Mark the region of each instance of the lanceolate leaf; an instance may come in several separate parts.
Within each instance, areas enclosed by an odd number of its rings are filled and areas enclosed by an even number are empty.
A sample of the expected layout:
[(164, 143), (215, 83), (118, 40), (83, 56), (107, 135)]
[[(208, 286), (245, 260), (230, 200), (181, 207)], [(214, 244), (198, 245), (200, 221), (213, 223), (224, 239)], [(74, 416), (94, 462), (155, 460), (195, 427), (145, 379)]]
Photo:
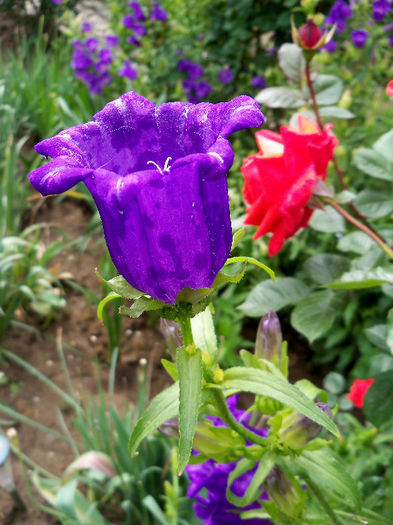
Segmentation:
[(254, 394), (273, 398), (290, 407), (326, 428), (330, 432), (336, 435), (339, 435), (338, 429), (331, 419), (312, 401), (307, 398), (300, 390), (283, 379), (268, 372), (253, 368), (243, 367), (234, 367), (224, 371), (224, 380), (221, 384), (222, 388), (226, 389), (249, 392)]
[(348, 507), (358, 510), (362, 507), (362, 504), (357, 486), (351, 477), (345, 470), (344, 465), (335, 458), (329, 449), (324, 448), (317, 451), (308, 452), (308, 451), (303, 452), (295, 461), (281, 456), (279, 462), (289, 468), (292, 473), (311, 478), (318, 486), (320, 490), (327, 491), (341, 501), (345, 501)]
[(101, 300), (97, 308), (97, 314), (98, 318), (102, 323), (103, 321), (103, 313), (105, 305), (109, 302), (113, 300), (121, 297), (122, 296), (112, 291), (105, 298)]
[(128, 446), (130, 454), (134, 454), (141, 441), (162, 424), (174, 417), (178, 417), (179, 407), (179, 383), (176, 382), (170, 387), (159, 394), (155, 397), (150, 405), (146, 410), (135, 426), (130, 437)]
[(182, 473), (190, 458), (193, 440), (198, 419), (199, 409), (201, 401), (202, 375), (202, 359), (201, 350), (197, 348), (188, 347), (177, 350), (177, 367), (179, 378), (180, 393), (179, 418), (179, 429), (180, 437), (179, 442), (178, 473)]

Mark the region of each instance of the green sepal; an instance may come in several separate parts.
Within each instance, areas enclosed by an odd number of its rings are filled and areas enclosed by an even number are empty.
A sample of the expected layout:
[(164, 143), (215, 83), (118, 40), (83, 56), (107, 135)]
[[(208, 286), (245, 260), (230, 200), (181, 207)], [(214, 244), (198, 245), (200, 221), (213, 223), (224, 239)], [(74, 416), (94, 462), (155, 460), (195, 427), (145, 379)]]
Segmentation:
[(161, 425), (170, 419), (178, 416), (179, 410), (179, 383), (177, 382), (168, 388), (159, 393), (152, 401), (148, 408), (144, 412), (143, 416), (137, 422), (130, 436), (128, 446), (129, 453), (133, 456), (141, 441)]
[(178, 349), (177, 354), (177, 369), (179, 377), (179, 435), (180, 433), (178, 456), (178, 471), (179, 475), (183, 472), (190, 458), (195, 431), (198, 420), (199, 410), (201, 402), (202, 378), (202, 355), (201, 350), (193, 345), (187, 347)]
[(143, 292), (140, 291), (131, 286), (124, 278), (124, 277), (120, 275), (113, 278), (109, 280), (105, 280), (96, 270), (96, 275), (114, 292), (118, 294), (122, 297), (126, 299), (136, 299), (144, 295)]
[(250, 392), (257, 395), (270, 397), (297, 411), (325, 428), (334, 435), (339, 436), (339, 431), (334, 423), (324, 412), (302, 393), (299, 389), (292, 385), (283, 378), (265, 371), (247, 367), (234, 367), (224, 371), (224, 381), (220, 384), (221, 388), (242, 391)]
[(233, 274), (228, 274), (226, 273), (222, 270), (218, 273), (213, 283), (213, 288), (217, 288), (219, 286), (223, 284), (230, 283), (238, 283), (243, 278), (247, 264), (248, 263), (244, 263), (240, 270), (237, 272)]
[(243, 238), (245, 233), (245, 227), (234, 232), (233, 237), (231, 248), (230, 252), (232, 252), (239, 244)]
[(161, 359), (161, 364), (162, 364), (166, 371), (173, 380), (176, 381), (178, 380), (178, 372), (176, 366), (176, 364), (166, 359)]
[(232, 484), (238, 477), (254, 468), (257, 462), (245, 458), (239, 461), (235, 469), (229, 474), (227, 486), (226, 495), (229, 502), (239, 507), (244, 507), (252, 503), (258, 499), (264, 490), (263, 483), (273, 467), (276, 459), (276, 455), (267, 449), (266, 450), (260, 460), (256, 471), (245, 493), (242, 497), (236, 496), (231, 489)]
[(107, 296), (100, 301), (97, 308), (97, 316), (101, 323), (102, 321), (103, 323), (103, 314), (105, 305), (109, 302), (122, 296), (117, 293), (112, 291), (110, 292), (109, 292)]
[(264, 270), (270, 276), (273, 281), (275, 281), (275, 272), (270, 268), (256, 259), (252, 257), (240, 256), (236, 256), (238, 257), (232, 257), (227, 260), (224, 265), (224, 267), (231, 264), (239, 262), (250, 263), (255, 265)]

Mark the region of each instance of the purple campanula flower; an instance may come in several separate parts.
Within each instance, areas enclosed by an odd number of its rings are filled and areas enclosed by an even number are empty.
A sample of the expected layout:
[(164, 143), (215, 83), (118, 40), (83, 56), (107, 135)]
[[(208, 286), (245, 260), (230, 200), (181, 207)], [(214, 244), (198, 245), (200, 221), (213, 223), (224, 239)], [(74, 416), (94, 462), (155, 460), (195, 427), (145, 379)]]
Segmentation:
[(180, 72), (187, 71), (190, 63), (191, 62), (185, 59), (180, 59), (178, 62), (177, 66), (177, 70)]
[(201, 98), (202, 99), (208, 96), (212, 90), (212, 86), (207, 82), (203, 81), (201, 81), (196, 85), (195, 90), (196, 96)]
[(138, 76), (138, 71), (134, 68), (132, 66), (130, 61), (126, 59), (123, 65), (123, 66), (119, 72), (118, 71), (118, 76), (122, 77), (126, 77), (131, 80), (135, 80)]
[(52, 4), (53, 3), (57, 5), (61, 4), (63, 0), (52, 0)]
[(360, 48), (364, 47), (368, 37), (369, 37), (369, 33), (368, 31), (364, 29), (359, 29), (361, 30), (355, 30), (351, 32), (351, 38), (353, 43), (355, 47)]
[(379, 22), (383, 20), (390, 11), (392, 6), (390, 0), (374, 0), (373, 4), (372, 13), (372, 18), (377, 22)]
[(30, 173), (30, 182), (43, 195), (63, 193), (79, 182), (84, 182), (94, 198), (101, 216), (106, 242), (116, 268), (131, 285), (155, 298), (174, 304), (179, 291), (186, 287), (198, 288), (210, 286), (229, 255), (232, 239), (226, 177), (233, 161), (233, 152), (227, 137), (236, 131), (262, 125), (264, 118), (257, 103), (250, 97), (243, 95), (228, 102), (216, 104), (204, 103), (194, 105), (184, 102), (165, 103), (157, 107), (152, 102), (133, 92), (129, 92), (108, 104), (87, 123), (66, 130), (34, 146), (37, 152), (54, 160)]
[(161, 5), (157, 2), (156, 2), (150, 15), (150, 19), (153, 20), (159, 21), (163, 23), (167, 21), (168, 15), (165, 9), (163, 9)]
[(99, 47), (99, 40), (96, 38), (88, 38), (84, 43), (84, 45), (86, 49), (89, 53), (93, 53), (97, 51)]
[(251, 86), (254, 88), (261, 89), (265, 89), (266, 87), (266, 80), (264, 76), (262, 75), (261, 75), (253, 78), (252, 78), (251, 82)]
[(219, 72), (217, 77), (220, 82), (226, 84), (226, 83), (230, 83), (233, 79), (233, 75), (230, 69), (231, 68), (225, 67), (227, 68), (222, 68)]
[(134, 19), (142, 22), (146, 20), (146, 17), (144, 13), (140, 4), (136, 1), (132, 1), (127, 3), (127, 6), (131, 7), (133, 9), (134, 15)]
[(107, 35), (105, 38), (105, 39), (107, 46), (111, 48), (116, 47), (119, 41), (119, 36), (115, 35)]
[(74, 51), (72, 57), (71, 68), (75, 70), (86, 69), (93, 66), (94, 62), (90, 55), (81, 49), (81, 47), (77, 46)]
[(337, 0), (333, 5), (324, 21), (324, 26), (336, 25), (336, 33), (342, 33), (346, 26), (346, 20), (352, 16), (353, 12), (351, 7), (343, 0)]
[(189, 78), (195, 80), (202, 76), (204, 72), (204, 67), (199, 64), (190, 62), (189, 65), (187, 72), (188, 71)]
[(389, 38), (388, 42), (390, 47), (392, 47), (393, 49), (393, 33)]
[(196, 85), (194, 81), (193, 80), (185, 79), (182, 83), (183, 90), (185, 93), (185, 94), (189, 95), (196, 90)]
[(122, 20), (121, 22), (124, 26), (133, 31), (136, 35), (140, 37), (145, 36), (146, 32), (146, 27), (142, 24), (137, 23), (130, 14), (126, 14)]
[[(204, 520), (203, 525), (271, 525), (271, 521), (259, 518), (242, 520), (239, 513), (248, 510), (259, 508), (260, 504), (256, 502), (241, 508), (235, 506), (227, 500), (226, 493), (228, 478), (231, 472), (236, 468), (237, 462), (220, 463), (210, 459), (201, 464), (186, 466), (186, 472), (190, 479), (190, 484), (187, 491), (187, 497), (195, 499), (194, 510), (197, 517)], [(254, 468), (240, 476), (231, 485), (232, 492), (240, 498), (244, 495), (252, 479), (257, 467)], [(233, 395), (227, 399), (227, 405), (235, 419), (250, 429), (246, 423), (252, 415), (243, 410), (237, 409), (238, 395)], [(226, 426), (220, 418), (211, 416), (206, 416), (216, 426)], [(263, 429), (252, 429), (262, 436), (267, 437), (267, 431)], [(259, 500), (267, 499), (266, 493), (262, 493)], [(200, 493), (202, 488), (205, 492), (204, 497)]]
[(83, 22), (81, 26), (81, 30), (84, 34), (85, 33), (91, 32), (92, 28), (92, 25), (90, 23), (86, 22)]

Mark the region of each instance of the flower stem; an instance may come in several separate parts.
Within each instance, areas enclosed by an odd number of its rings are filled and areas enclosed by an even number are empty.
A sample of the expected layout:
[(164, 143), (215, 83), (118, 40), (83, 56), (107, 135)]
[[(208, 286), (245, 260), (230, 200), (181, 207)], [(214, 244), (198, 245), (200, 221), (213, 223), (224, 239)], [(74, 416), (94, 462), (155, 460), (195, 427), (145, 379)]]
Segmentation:
[(189, 345), (194, 343), (193, 338), (191, 325), (191, 321), (190, 317), (186, 316), (179, 318), (179, 322), (182, 334), (184, 347)]
[(337, 203), (332, 199), (327, 197), (323, 197), (322, 200), (332, 206), (339, 214), (343, 216), (346, 220), (357, 228), (365, 233), (376, 242), (387, 255), (393, 260), (393, 251), (381, 237), (375, 232), (367, 226), (359, 221), (345, 210)]
[(214, 398), (216, 407), (219, 410), (221, 419), (231, 428), (240, 435), (246, 439), (261, 446), (266, 447), (267, 443), (265, 438), (262, 437), (250, 430), (246, 428), (234, 418), (227, 405), (225, 397), (221, 389), (213, 388), (211, 391)]
[(333, 525), (342, 525), (341, 521), (335, 514), (333, 510), (324, 496), (317, 485), (308, 477), (305, 478), (308, 487), (314, 494), (321, 506), (329, 517)]

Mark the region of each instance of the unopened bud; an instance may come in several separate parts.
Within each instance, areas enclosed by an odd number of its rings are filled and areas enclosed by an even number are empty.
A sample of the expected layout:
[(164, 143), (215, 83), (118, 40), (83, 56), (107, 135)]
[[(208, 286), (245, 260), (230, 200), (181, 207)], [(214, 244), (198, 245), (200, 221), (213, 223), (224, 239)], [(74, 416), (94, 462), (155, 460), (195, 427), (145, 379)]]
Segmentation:
[(79, 471), (84, 470), (93, 470), (97, 471), (101, 473), (110, 479), (115, 477), (117, 474), (113, 463), (110, 457), (103, 453), (95, 451), (90, 451), (81, 455), (74, 461), (68, 466), (64, 474), (65, 478), (71, 476)]
[(281, 356), (282, 336), (279, 318), (273, 311), (269, 311), (265, 316), (263, 316), (259, 324), (257, 332), (255, 348), (255, 355), (259, 358), (263, 358), (272, 362), (279, 368), (281, 368)]
[[(297, 412), (295, 412), (284, 419), (282, 428), (280, 430), (279, 435), (283, 444), (295, 450), (302, 450), (307, 444), (318, 436), (322, 430), (322, 426)], [(330, 417), (332, 417), (332, 413), (329, 407), (324, 403), (320, 402), (316, 405)]]
[(173, 321), (166, 319), (160, 318), (160, 330), (164, 337), (170, 353), (171, 355), (175, 355), (177, 348), (183, 347), (183, 343), (181, 329), (179, 324)]
[(306, 59), (310, 60), (317, 50), (328, 43), (333, 36), (335, 29), (335, 25), (330, 31), (326, 32), (322, 31), (320, 27), (310, 18), (307, 22), (298, 29), (295, 25), (293, 19), (291, 20), (292, 30), (292, 39), (296, 44), (305, 50)]
[(297, 491), (290, 479), (276, 464), (266, 479), (266, 490), (270, 499), (274, 501), (283, 513), (293, 517), (299, 515), (301, 507), (301, 501)]

